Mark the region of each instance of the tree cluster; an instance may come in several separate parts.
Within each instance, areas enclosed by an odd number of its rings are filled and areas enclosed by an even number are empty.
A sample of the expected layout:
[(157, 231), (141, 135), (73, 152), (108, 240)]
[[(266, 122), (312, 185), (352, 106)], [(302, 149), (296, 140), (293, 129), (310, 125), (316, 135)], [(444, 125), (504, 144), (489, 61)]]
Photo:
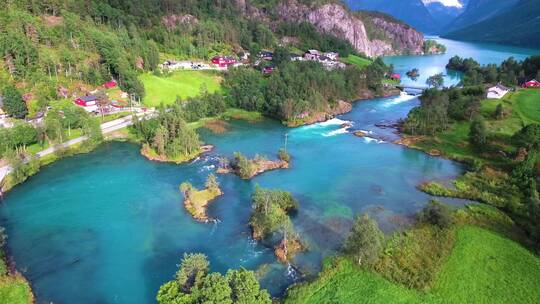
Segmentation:
[(480, 108), (480, 102), (483, 97), (484, 91), (482, 87), (468, 87), (464, 88), (451, 88), (442, 90), (432, 89), (426, 90), (420, 98), (421, 105), (412, 109), (403, 123), (402, 128), (404, 132), (416, 135), (433, 135), (439, 132), (447, 129), (452, 121), (466, 121), (471, 120)]
[(381, 80), (390, 69), (380, 60), (376, 60), (373, 64), (362, 70), (352, 66), (342, 70), (327, 71), (319, 62), (283, 62), (269, 78), (265, 78), (262, 74), (251, 68), (238, 68), (229, 72), (224, 82), (224, 86), (228, 93), (227, 102), (230, 106), (251, 111), (258, 111), (268, 116), (285, 121), (293, 119), (301, 115), (315, 111), (323, 111), (334, 104), (339, 100), (350, 100), (355, 98), (364, 90), (372, 90), (378, 92), (382, 90)]
[(294, 234), (294, 229), (289, 214), (298, 209), (298, 203), (294, 198), (291, 193), (279, 190), (264, 189), (257, 186), (252, 196), (252, 213), (249, 222), (252, 229), (254, 237), (258, 239), (264, 239), (269, 237), (276, 233), (283, 235), (290, 235)]
[(364, 266), (373, 266), (377, 261), (384, 245), (384, 234), (380, 229), (376, 221), (371, 218), (366, 214), (356, 216), (352, 229), (344, 245), (344, 252), (354, 257), (358, 264)]
[(266, 290), (261, 290), (260, 286), (253, 272), (244, 269), (236, 270), (230, 270), (224, 275), (217, 273), (210, 273), (209, 268), (210, 264), (206, 256), (202, 254), (184, 254), (182, 261), (176, 274), (175, 279), (162, 285), (159, 290), (157, 296), (157, 300), (159, 304), (181, 304), (218, 303), (231, 304), (235, 303), (242, 304), (268, 304), (272, 303), (269, 295)]
[(458, 56), (453, 56), (445, 67), (448, 69), (461, 72), (464, 74), (462, 82), (463, 86), (469, 86), (478, 85), (486, 83), (491, 84), (502, 83), (508, 86), (516, 86), (534, 78), (540, 78), (540, 56), (532, 56), (527, 58), (523, 61), (518, 61), (511, 57), (504, 61), (498, 66), (494, 64), (481, 65), (472, 58), (465, 59)]
[(161, 108), (157, 118), (149, 120), (144, 119), (135, 121), (133, 128), (141, 140), (152, 147), (159, 156), (165, 156), (172, 159), (179, 157), (192, 155), (200, 150), (201, 141), (197, 132), (188, 126), (183, 117), (183, 112), (180, 106), (177, 105), (170, 108)]

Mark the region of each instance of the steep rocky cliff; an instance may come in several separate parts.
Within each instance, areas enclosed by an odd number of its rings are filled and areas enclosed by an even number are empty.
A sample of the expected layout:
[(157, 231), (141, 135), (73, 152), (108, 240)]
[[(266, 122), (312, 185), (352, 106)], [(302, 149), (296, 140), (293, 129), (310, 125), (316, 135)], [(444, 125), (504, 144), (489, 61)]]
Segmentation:
[[(279, 21), (296, 22), (308, 22), (315, 26), (318, 31), (331, 34), (348, 41), (355, 47), (357, 51), (371, 57), (383, 55), (412, 54), (422, 54), (423, 39), (423, 35), (409, 26), (397, 21), (382, 15), (356, 14), (351, 12), (342, 5), (334, 3), (325, 4), (320, 6), (310, 6), (300, 3), (295, 0), (281, 2), (275, 9), (275, 14)], [(370, 31), (366, 30), (366, 23), (369, 23)], [(374, 30), (378, 32), (378, 35), (370, 35)]]

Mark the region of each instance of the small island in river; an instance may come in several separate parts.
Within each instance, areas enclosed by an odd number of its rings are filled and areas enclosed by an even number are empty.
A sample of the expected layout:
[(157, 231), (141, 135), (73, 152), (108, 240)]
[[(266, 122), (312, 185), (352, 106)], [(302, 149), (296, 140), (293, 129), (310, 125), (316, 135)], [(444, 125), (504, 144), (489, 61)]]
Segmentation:
[(252, 213), (249, 222), (252, 232), (253, 239), (266, 243), (274, 248), (274, 253), (280, 262), (286, 263), (293, 259), (296, 253), (306, 250), (306, 246), (302, 242), (298, 234), (295, 230), (290, 215), (298, 210), (298, 203), (294, 198), (291, 193), (285, 191), (279, 190), (264, 189), (257, 186), (252, 196)]
[(214, 219), (209, 218), (206, 211), (209, 203), (224, 193), (220, 188), (215, 175), (211, 174), (210, 173), (205, 184), (205, 189), (199, 190), (193, 187), (189, 182), (185, 182), (180, 185), (180, 190), (184, 196), (184, 206), (194, 219), (200, 222), (206, 222), (213, 221)]
[(221, 162), (220, 168), (218, 168), (217, 173), (222, 174), (234, 173), (243, 179), (250, 179), (257, 175), (261, 174), (268, 171), (280, 169), (288, 169), (290, 166), (290, 156), (283, 148), (278, 153), (279, 160), (268, 160), (266, 157), (258, 155), (253, 159), (249, 159), (239, 152), (236, 152), (233, 159), (231, 160), (224, 158)]

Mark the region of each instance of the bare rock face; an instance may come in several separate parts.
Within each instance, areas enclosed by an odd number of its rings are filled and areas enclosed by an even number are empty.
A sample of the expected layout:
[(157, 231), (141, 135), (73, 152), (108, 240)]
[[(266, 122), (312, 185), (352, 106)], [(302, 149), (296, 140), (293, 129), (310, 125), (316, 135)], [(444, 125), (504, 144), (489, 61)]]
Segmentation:
[(187, 14), (185, 15), (170, 15), (162, 17), (161, 23), (169, 30), (173, 29), (179, 26), (189, 26), (194, 25), (198, 23), (198, 19), (195, 16)]
[(409, 26), (402, 24), (387, 21), (386, 19), (375, 17), (377, 18), (373, 18), (373, 23), (379, 28), (383, 29), (387, 35), (399, 49), (395, 50), (395, 54), (409, 53), (410, 54), (423, 54), (424, 35)]
[(423, 39), (423, 35), (410, 27), (401, 23), (393, 22), (377, 17), (373, 18), (373, 22), (376, 26), (384, 31), (389, 41), (377, 40), (370, 40), (363, 21), (339, 4), (328, 4), (318, 7), (309, 7), (294, 0), (290, 0), (279, 4), (276, 10), (278, 16), (282, 21), (295, 22), (307, 21), (316, 27), (320, 32), (332, 34), (338, 37), (348, 41), (355, 47), (357, 51), (371, 57), (385, 55), (408, 54), (422, 54)]

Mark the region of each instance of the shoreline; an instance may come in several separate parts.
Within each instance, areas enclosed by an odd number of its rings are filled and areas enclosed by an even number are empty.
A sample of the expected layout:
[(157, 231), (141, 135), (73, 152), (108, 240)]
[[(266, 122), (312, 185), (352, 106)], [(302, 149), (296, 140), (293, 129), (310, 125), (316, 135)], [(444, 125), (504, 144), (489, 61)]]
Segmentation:
[(140, 150), (140, 154), (148, 160), (150, 161), (164, 163), (173, 163), (178, 165), (192, 161), (196, 159), (202, 155), (202, 154), (210, 152), (214, 149), (214, 145), (203, 145), (199, 147), (199, 151), (190, 155), (185, 156), (183, 155), (177, 159), (171, 159), (166, 156), (161, 156), (157, 154), (154, 150), (147, 145), (143, 144)]
[(352, 111), (355, 103), (378, 98), (385, 98), (390, 97), (399, 96), (402, 91), (396, 88), (392, 88), (390, 89), (385, 89), (382, 95), (375, 95), (371, 90), (365, 90), (361, 96), (350, 101), (345, 101), (341, 100), (337, 102), (337, 107), (320, 112), (311, 113), (304, 117), (296, 118), (300, 121), (291, 120), (293, 121), (282, 121), (282, 124), (289, 128), (294, 128), (298, 127), (311, 125), (327, 121), (332, 119), (340, 115), (346, 114)]

